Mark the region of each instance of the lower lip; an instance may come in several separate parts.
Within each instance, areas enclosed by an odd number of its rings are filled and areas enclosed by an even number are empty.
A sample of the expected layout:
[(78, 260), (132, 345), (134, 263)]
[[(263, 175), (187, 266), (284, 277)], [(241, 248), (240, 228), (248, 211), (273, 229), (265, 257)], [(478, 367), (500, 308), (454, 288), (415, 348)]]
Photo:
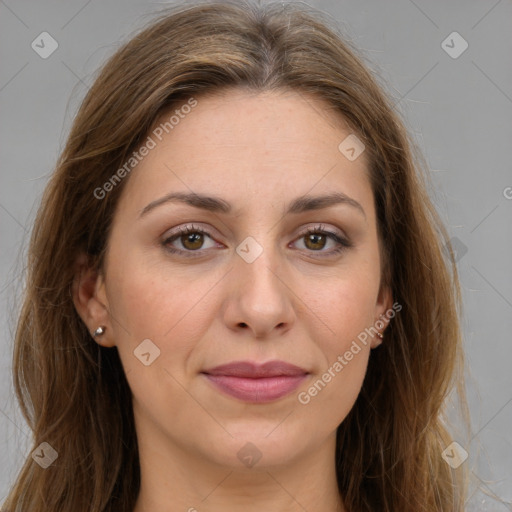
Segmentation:
[(276, 400), (289, 394), (295, 390), (307, 376), (306, 374), (295, 376), (280, 376), (261, 378), (248, 378), (220, 375), (214, 375), (204, 374), (216, 387), (225, 393), (233, 397), (247, 402), (260, 403), (270, 402)]

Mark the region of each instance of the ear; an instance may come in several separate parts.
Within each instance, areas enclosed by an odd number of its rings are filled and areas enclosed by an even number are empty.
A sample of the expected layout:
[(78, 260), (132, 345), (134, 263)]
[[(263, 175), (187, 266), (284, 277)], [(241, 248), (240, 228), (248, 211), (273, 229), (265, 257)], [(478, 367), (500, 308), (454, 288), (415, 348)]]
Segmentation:
[[(373, 327), (385, 337), (385, 330), (391, 318), (385, 313), (392, 308), (393, 300), (391, 289), (388, 285), (381, 284), (375, 308), (375, 313)], [(380, 345), (383, 341), (378, 335), (373, 335), (371, 343), (371, 348), (375, 348)]]
[(90, 266), (88, 256), (82, 253), (77, 259), (75, 263), (75, 275), (72, 287), (72, 295), (75, 308), (87, 327), (90, 333), (93, 333), (97, 327), (102, 326), (106, 327), (106, 332), (99, 338), (94, 338), (97, 343), (105, 347), (111, 347), (115, 346), (113, 338), (105, 286), (104, 277)]

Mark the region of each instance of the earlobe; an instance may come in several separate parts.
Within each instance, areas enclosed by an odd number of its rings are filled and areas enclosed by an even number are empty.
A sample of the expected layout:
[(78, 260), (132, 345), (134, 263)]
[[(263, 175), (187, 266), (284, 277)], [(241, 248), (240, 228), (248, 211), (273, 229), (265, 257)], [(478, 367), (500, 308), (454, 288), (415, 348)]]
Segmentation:
[[(110, 325), (110, 320), (108, 312), (108, 303), (105, 291), (105, 282), (103, 276), (90, 266), (86, 254), (81, 254), (77, 259), (75, 270), (75, 276), (72, 287), (72, 295), (75, 308), (87, 327), (96, 342), (105, 347), (111, 347), (115, 345), (112, 336), (112, 329), (107, 329)], [(101, 325), (105, 332), (100, 336), (94, 336), (93, 334)]]

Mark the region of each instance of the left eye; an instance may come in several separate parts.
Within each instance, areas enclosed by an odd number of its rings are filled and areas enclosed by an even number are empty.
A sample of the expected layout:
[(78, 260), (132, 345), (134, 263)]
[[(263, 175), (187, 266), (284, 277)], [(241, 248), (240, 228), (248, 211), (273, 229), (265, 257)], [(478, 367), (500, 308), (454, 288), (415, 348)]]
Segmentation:
[(307, 233), (301, 236), (298, 240), (304, 241), (304, 245), (305, 247), (314, 251), (320, 251), (326, 247), (329, 240), (336, 242), (337, 237), (335, 234), (323, 231), (308, 231)]

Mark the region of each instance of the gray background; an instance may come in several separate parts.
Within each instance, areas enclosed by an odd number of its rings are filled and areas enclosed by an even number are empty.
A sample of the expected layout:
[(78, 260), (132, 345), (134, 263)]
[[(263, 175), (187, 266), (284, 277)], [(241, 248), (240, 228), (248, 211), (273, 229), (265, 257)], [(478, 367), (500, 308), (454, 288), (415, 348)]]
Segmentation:
[[(433, 183), (431, 194), (458, 248), (459, 268), (465, 306), (463, 322), (472, 426), (471, 439), (461, 443), (469, 453), (468, 464), (473, 476), (467, 510), (512, 511), (512, 356), (512, 173), (512, 1), (479, 1), (373, 0), (355, 1), (316, 0), (308, 3), (329, 13), (372, 63), (373, 70), (381, 74), (420, 149), (424, 152)], [(0, 384), (0, 504), (30, 448), (30, 435), (13, 398), (10, 367), (17, 294), (21, 288), (20, 274), (24, 264), (20, 254), (25, 246), (40, 196), (64, 143), (71, 120), (99, 65), (163, 4), (130, 0), (16, 1), (0, 0), (0, 142), (1, 181), (0, 194), (1, 245), (0, 250), (1, 307)], [(30, 46), (42, 31), (50, 32), (60, 46), (48, 59), (42, 59)], [(455, 30), (469, 43), (468, 49), (457, 58), (450, 57), (440, 44)], [(495, 501), (484, 495), (490, 489), (508, 503)], [(450, 43), (457, 51), (459, 42)]]

